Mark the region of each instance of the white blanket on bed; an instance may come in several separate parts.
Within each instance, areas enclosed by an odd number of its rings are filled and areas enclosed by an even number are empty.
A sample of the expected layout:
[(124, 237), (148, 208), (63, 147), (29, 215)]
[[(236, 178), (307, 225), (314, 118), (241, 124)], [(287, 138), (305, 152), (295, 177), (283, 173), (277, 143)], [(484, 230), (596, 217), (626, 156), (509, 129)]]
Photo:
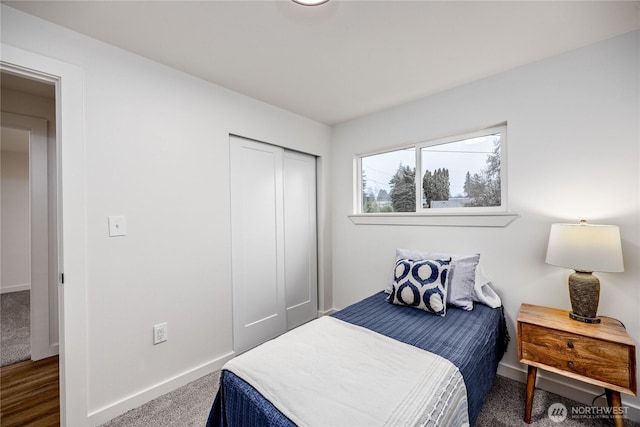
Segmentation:
[(457, 367), (444, 358), (361, 327), (330, 317), (322, 317), (293, 330), (229, 361), (224, 367), (250, 384), (286, 416), (298, 426), (461, 426), (468, 425), (468, 412), (465, 383)]

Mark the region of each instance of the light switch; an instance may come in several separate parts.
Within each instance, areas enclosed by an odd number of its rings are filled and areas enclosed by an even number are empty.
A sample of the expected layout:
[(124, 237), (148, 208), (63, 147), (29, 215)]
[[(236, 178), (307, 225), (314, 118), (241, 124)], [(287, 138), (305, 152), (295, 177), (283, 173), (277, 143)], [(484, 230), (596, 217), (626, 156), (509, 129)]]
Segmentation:
[(109, 230), (109, 237), (123, 236), (127, 235), (126, 234), (126, 222), (124, 216), (108, 216)]

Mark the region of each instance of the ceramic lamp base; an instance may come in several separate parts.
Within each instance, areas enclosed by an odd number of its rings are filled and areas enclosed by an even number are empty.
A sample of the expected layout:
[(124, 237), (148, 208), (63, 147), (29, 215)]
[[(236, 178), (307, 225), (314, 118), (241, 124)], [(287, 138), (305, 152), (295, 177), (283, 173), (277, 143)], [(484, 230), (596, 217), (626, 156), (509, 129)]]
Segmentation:
[(569, 291), (572, 310), (570, 313), (570, 317), (575, 320), (587, 323), (600, 323), (600, 319), (596, 317), (599, 300), (600, 286), (599, 279), (589, 272), (576, 272), (569, 277)]

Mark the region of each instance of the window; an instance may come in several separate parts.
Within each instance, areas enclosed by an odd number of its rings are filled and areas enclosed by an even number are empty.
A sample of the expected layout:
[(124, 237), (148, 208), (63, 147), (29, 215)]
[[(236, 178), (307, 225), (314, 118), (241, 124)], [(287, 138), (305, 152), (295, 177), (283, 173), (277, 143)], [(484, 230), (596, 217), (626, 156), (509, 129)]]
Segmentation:
[(451, 137), (423, 142), (395, 150), (358, 156), (359, 180), (358, 213), (369, 214), (403, 212), (413, 212), (419, 214), (440, 214), (506, 212), (506, 184), (505, 180), (506, 126), (503, 125)]
[(361, 213), (416, 212), (415, 195), (415, 184), (416, 150), (414, 146), (409, 148), (361, 157), (361, 172), (360, 179), (362, 191), (361, 198)]

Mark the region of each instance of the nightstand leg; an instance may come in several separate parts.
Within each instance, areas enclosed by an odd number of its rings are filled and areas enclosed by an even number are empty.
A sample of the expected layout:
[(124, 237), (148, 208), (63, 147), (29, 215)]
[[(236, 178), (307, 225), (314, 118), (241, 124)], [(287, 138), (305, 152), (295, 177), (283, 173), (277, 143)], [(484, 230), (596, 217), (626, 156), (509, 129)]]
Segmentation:
[(526, 394), (525, 415), (524, 420), (527, 424), (531, 424), (531, 414), (533, 405), (533, 401), (537, 371), (537, 368), (529, 365), (528, 368), (528, 374), (527, 381)]
[(606, 394), (609, 405), (614, 411), (613, 414), (615, 427), (624, 427), (624, 421), (623, 414), (621, 410), (622, 405), (621, 400), (620, 392), (608, 389), (605, 389)]

